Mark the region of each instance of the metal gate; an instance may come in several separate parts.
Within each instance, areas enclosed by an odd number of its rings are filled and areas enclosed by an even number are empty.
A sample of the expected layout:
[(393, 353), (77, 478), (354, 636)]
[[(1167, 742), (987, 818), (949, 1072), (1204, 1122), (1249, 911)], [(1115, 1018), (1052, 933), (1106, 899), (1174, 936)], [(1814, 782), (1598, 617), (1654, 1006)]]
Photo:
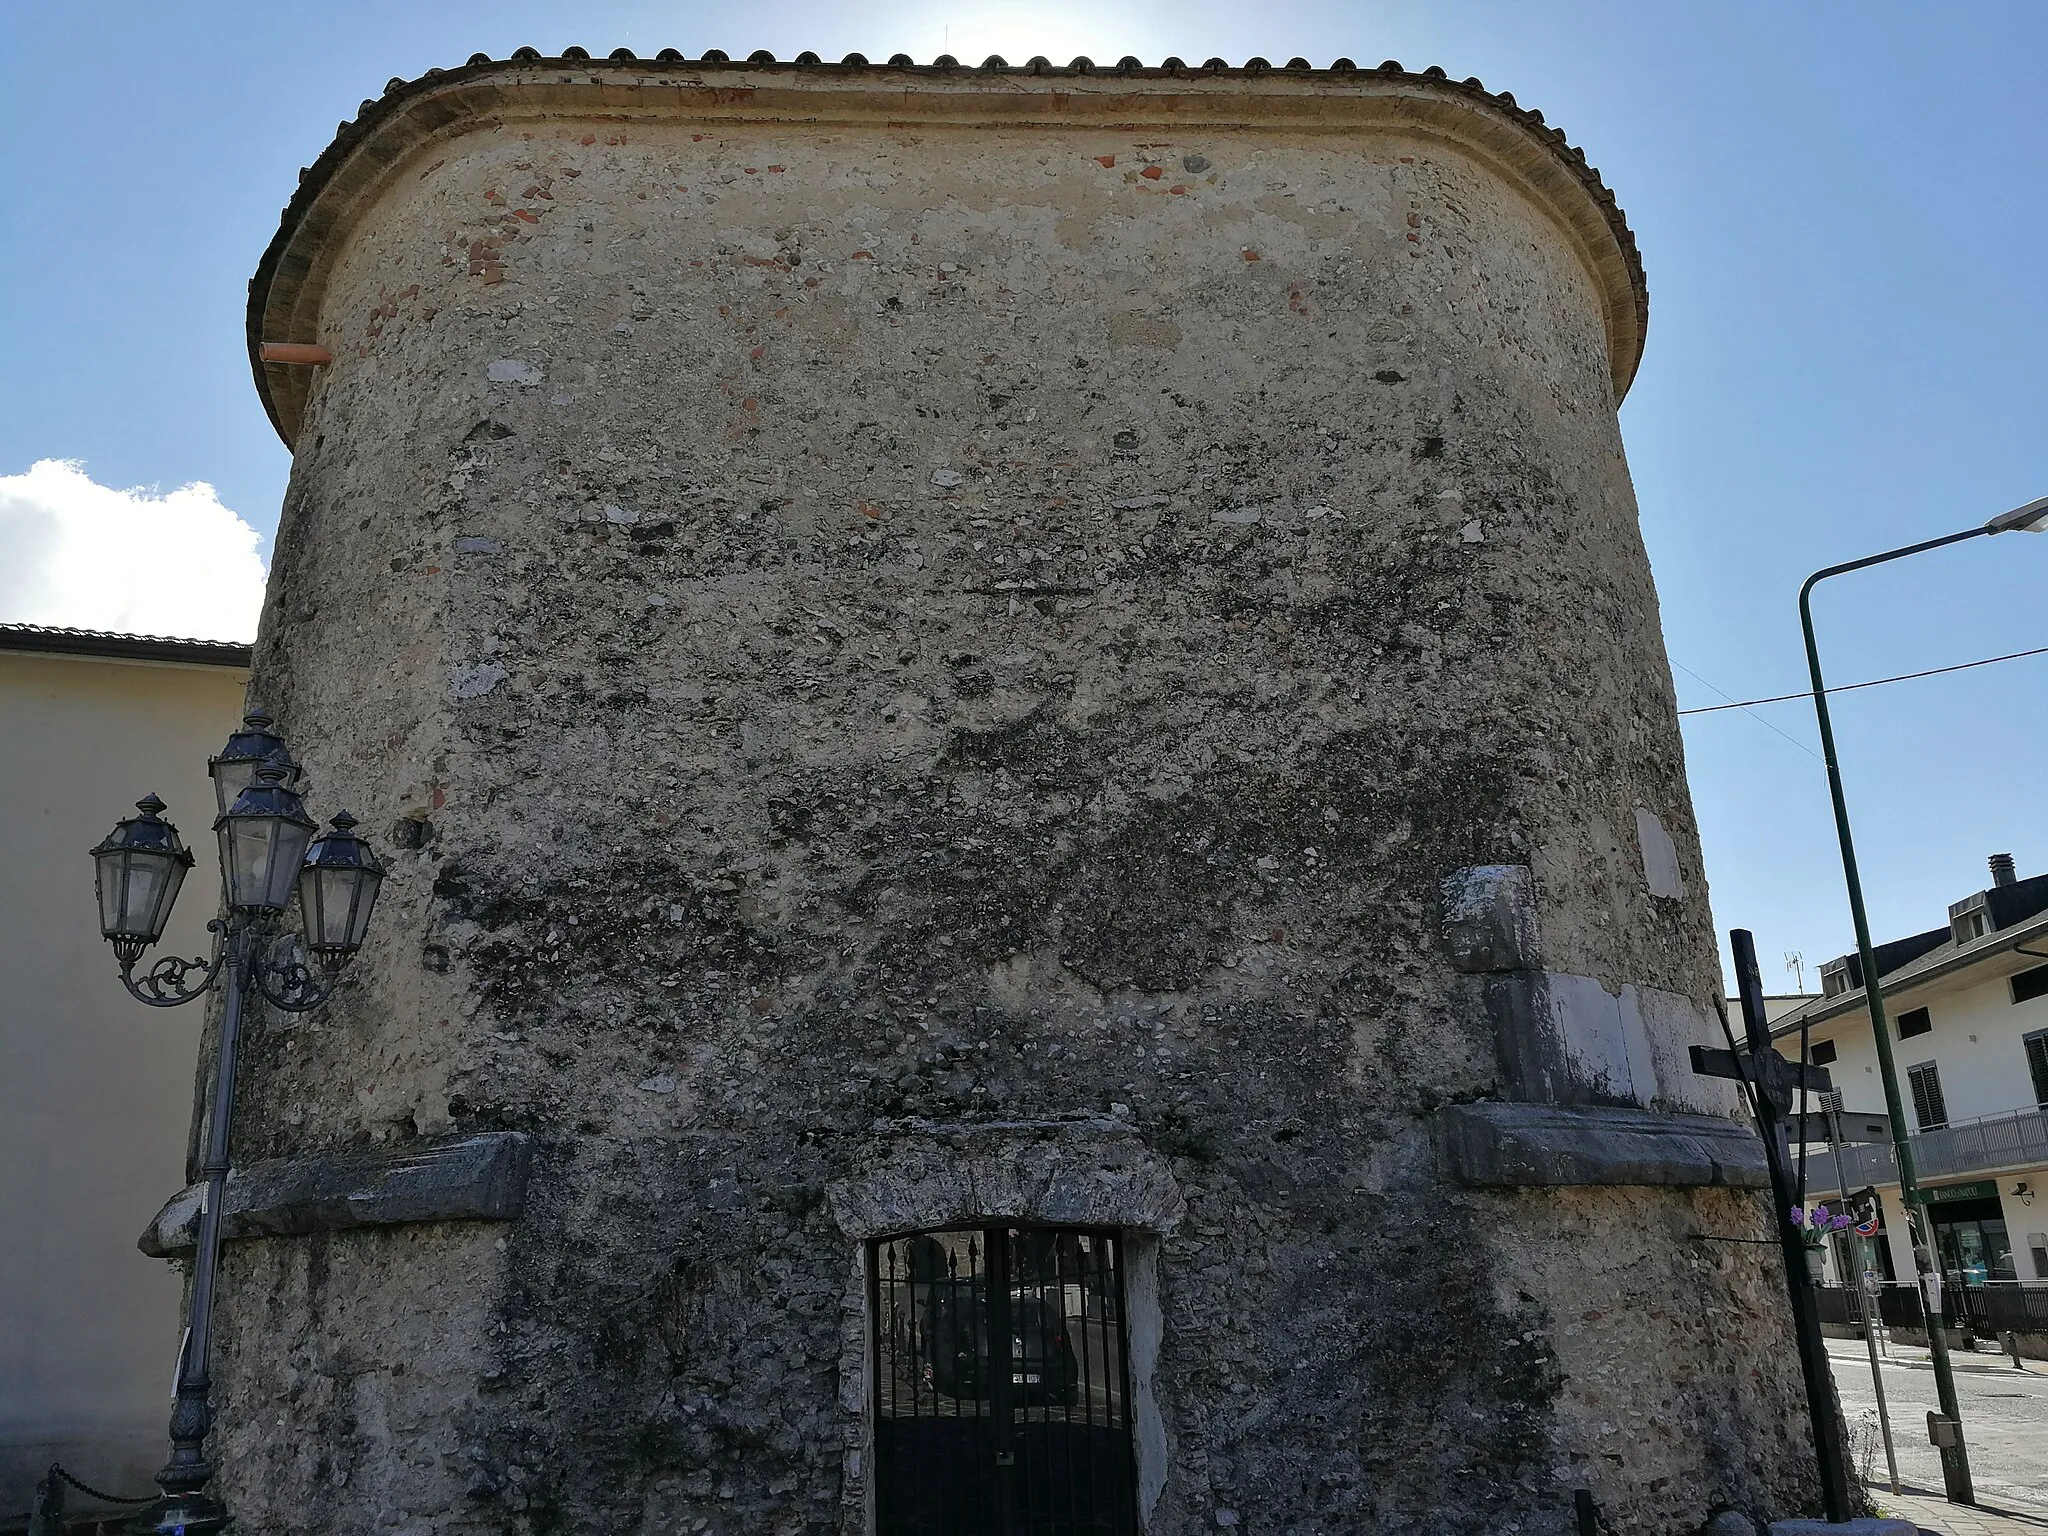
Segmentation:
[(1122, 1251), (1117, 1234), (1105, 1230), (1006, 1225), (925, 1232), (876, 1241), (871, 1247), (877, 1530), (886, 1536), (1133, 1536), (1137, 1528)]

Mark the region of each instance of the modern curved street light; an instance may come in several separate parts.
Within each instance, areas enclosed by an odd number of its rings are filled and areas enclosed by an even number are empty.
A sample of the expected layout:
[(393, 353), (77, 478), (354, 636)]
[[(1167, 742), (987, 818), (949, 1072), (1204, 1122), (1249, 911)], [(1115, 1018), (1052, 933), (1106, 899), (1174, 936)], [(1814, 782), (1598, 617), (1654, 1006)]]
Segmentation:
[[(231, 1518), (223, 1502), (203, 1491), (215, 1472), (204, 1451), (211, 1426), (210, 1341), (242, 1008), (251, 990), (280, 1010), (303, 1013), (325, 1002), (363, 941), (384, 871), (344, 810), (321, 836), (293, 786), (300, 772), (266, 714), (253, 710), (220, 754), (208, 760), (219, 812), (215, 823), (227, 913), (208, 924), (214, 938), (211, 957), (162, 956), (138, 978), (135, 966), (162, 935), (183, 879), (195, 861), (152, 793), (92, 851), (102, 934), (113, 946), (123, 985), (140, 1001), (154, 1007), (179, 1007), (226, 983), (205, 1152), (199, 1171), (205, 1185), (170, 1430), (173, 1452), (156, 1479), (163, 1493), (128, 1529), (165, 1536), (200, 1536), (225, 1529)], [(295, 894), (302, 919), (296, 933), (284, 923)]]
[(1940, 1269), (1936, 1266), (1895, 1064), (1857, 864), (1810, 608), (1811, 591), (1822, 580), (1979, 537), (2015, 531), (2048, 532), (2048, 496), (1993, 518), (1980, 526), (1823, 569), (1808, 577), (1799, 590), (1799, 608), (1816, 714), (1831, 794), (1863, 982), (1892, 1132), (1902, 1198), (1912, 1232), (1915, 1263), (1928, 1315), (1930, 1351), (1942, 1415), (1953, 1425), (1953, 1443), (1940, 1446), (1947, 1497), (1954, 1503), (1974, 1504), (1974, 1493), (1947, 1343), (1939, 1321)]

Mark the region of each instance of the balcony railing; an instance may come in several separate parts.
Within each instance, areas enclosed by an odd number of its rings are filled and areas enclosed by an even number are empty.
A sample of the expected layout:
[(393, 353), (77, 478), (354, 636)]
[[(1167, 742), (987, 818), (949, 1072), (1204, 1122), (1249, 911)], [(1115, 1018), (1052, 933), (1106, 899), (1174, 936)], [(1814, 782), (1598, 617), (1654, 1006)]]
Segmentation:
[[(2048, 1164), (2048, 1106), (2039, 1106), (1914, 1133), (1912, 1140), (1919, 1179), (1925, 1180)], [(1842, 1149), (1847, 1188), (1897, 1182), (1896, 1159), (1888, 1143), (1847, 1146)], [(1820, 1195), (1842, 1186), (1827, 1149), (1815, 1146), (1808, 1151), (1807, 1189)]]

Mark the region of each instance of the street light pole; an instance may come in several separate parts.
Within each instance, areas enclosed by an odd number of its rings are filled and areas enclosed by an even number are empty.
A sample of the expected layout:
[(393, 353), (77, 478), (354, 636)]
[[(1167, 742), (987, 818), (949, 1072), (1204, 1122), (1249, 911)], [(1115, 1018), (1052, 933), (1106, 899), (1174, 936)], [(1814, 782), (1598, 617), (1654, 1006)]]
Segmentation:
[[(243, 1012), (251, 992), (287, 1012), (305, 1012), (325, 1002), (363, 941), (383, 871), (344, 811), (322, 836), (291, 785), (299, 771), (265, 716), (252, 712), (223, 752), (209, 762), (221, 813), (216, 820), (227, 912), (208, 925), (215, 938), (211, 957), (162, 956), (138, 978), (135, 965), (162, 934), (184, 876), (194, 862), (156, 796), (147, 796), (93, 851), (102, 933), (113, 946), (123, 985), (136, 999), (152, 1007), (176, 1007), (225, 989), (201, 1176), (206, 1186), (195, 1245), (187, 1323), (176, 1367), (171, 1456), (156, 1478), (163, 1494), (127, 1528), (156, 1536), (200, 1536), (225, 1530), (232, 1518), (222, 1500), (204, 1491), (216, 1471), (205, 1453), (213, 1417), (210, 1395), (211, 1332), (227, 1182), (237, 1057)], [(300, 933), (288, 932), (281, 921), (295, 896), (301, 912)]]
[(1939, 1294), (1939, 1270), (1934, 1265), (1923, 1196), (1920, 1189), (1862, 891), (1810, 605), (1812, 589), (1822, 580), (1975, 538), (2011, 531), (2040, 532), (2048, 523), (2048, 497), (2043, 497), (1970, 529), (1822, 569), (1807, 578), (1800, 588), (1798, 603), (1819, 732), (1821, 738), (1865, 993), (1891, 1128), (1903, 1202), (1912, 1231), (1914, 1260), (1927, 1315), (1931, 1357), (1942, 1415), (1954, 1425), (1954, 1444), (1941, 1447), (1946, 1493), (1951, 1502), (1974, 1505), (1974, 1494), (1947, 1342), (1933, 1298)]
[(175, 1399), (169, 1430), (173, 1446), (171, 1456), (156, 1478), (165, 1495), (160, 1505), (145, 1514), (141, 1530), (206, 1532), (228, 1523), (225, 1505), (202, 1492), (215, 1471), (204, 1453), (213, 1418), (210, 1397), (211, 1326), (226, 1178), (230, 1170), (228, 1134), (232, 1122), (236, 1061), (245, 988), (241, 964), (231, 957), (226, 968), (226, 985), (205, 1154), (199, 1171), (207, 1187), (196, 1240), (186, 1329), (175, 1375)]
[[(1870, 1268), (1870, 1254), (1860, 1245), (1874, 1241), (1857, 1235), (1843, 1242), (1845, 1250), (1853, 1245), (1860, 1261), (1856, 1274), (1843, 1276), (1848, 1288), (1855, 1297), (1862, 1322), (1891, 1493), (1900, 1493), (1900, 1482), (1888, 1403), (1881, 1371), (1877, 1333), (1880, 1322), (1876, 1308), (1876, 1299), (1864, 1281), (1864, 1272)], [(1822, 1112), (1826, 1115), (1830, 1158), (1835, 1170), (1842, 1211), (1848, 1213), (1855, 1209), (1849, 1186), (1841, 1124), (1841, 1092), (1833, 1091), (1822, 1096)]]

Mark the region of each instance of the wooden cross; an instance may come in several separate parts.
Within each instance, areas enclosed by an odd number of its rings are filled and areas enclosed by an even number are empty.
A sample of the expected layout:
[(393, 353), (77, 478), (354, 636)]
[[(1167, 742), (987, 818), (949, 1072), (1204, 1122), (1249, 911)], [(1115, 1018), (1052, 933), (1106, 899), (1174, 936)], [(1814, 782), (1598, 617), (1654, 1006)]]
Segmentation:
[(1832, 1090), (1831, 1074), (1826, 1068), (1788, 1060), (1769, 1044), (1767, 1028), (1760, 1033), (1753, 1022), (1749, 1024), (1749, 1049), (1739, 1052), (1696, 1045), (1690, 1047), (1691, 1068), (1697, 1074), (1750, 1082), (1756, 1093), (1759, 1117), (1782, 1136), (1798, 1118), (1792, 1113), (1798, 1091), (1822, 1092)]

